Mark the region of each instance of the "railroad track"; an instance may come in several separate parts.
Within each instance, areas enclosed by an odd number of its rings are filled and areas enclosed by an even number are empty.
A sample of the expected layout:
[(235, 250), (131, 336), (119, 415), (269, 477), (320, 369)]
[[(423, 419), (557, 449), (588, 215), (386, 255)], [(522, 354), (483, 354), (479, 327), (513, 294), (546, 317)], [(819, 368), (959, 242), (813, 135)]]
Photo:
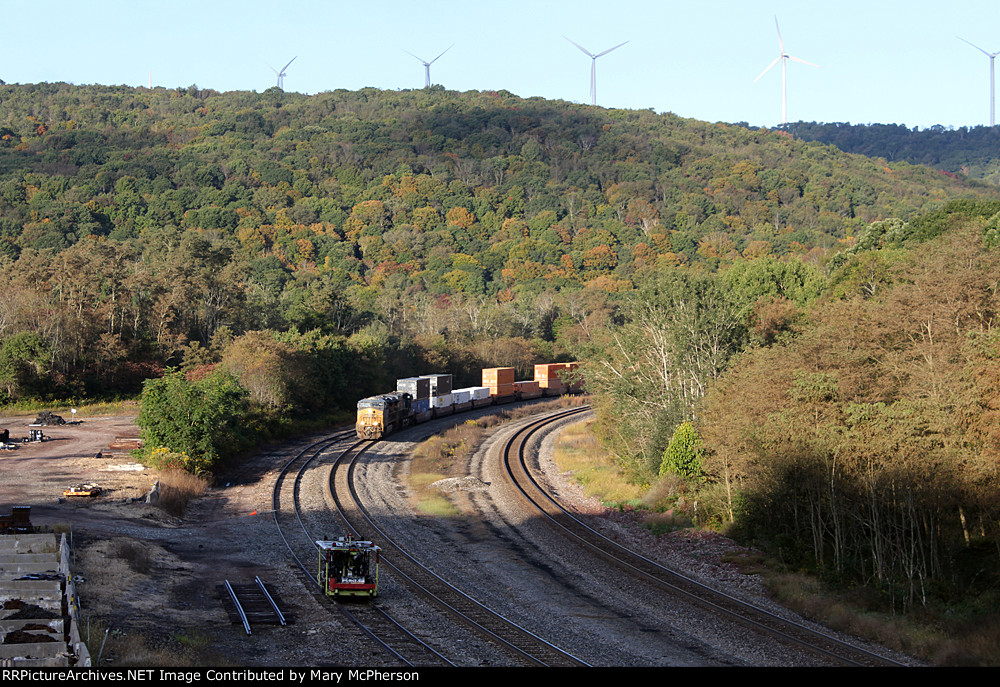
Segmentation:
[(533, 437), (544, 427), (589, 410), (587, 406), (550, 415), (521, 428), (506, 441), (502, 448), (502, 462), (507, 476), (526, 501), (558, 531), (577, 545), (633, 575), (655, 585), (672, 594), (681, 596), (714, 613), (718, 613), (755, 631), (765, 633), (779, 641), (805, 649), (835, 664), (858, 666), (899, 666), (903, 664), (841, 640), (829, 634), (794, 622), (702, 584), (652, 561), (606, 537), (587, 525), (561, 506), (535, 476), (539, 469), (532, 459), (535, 454), (528, 447)]
[(354, 485), (355, 466), (373, 442), (360, 442), (357, 446), (343, 453), (332, 466), (329, 481), (330, 497), (349, 530), (355, 533), (365, 532), (365, 538), (373, 541), (382, 548), (382, 568), (391, 570), (397, 579), (487, 640), (500, 647), (518, 662), (526, 666), (587, 666), (585, 662), (507, 619), (457, 588), (425, 566), (383, 530), (361, 503)]
[[(312, 482), (303, 483), (311, 468), (322, 461), (327, 452), (356, 438), (353, 431), (344, 431), (310, 444), (304, 448), (284, 465), (276, 478), (272, 493), (272, 516), (279, 535), (297, 565), (307, 577), (315, 582), (316, 562), (317, 557), (315, 540), (327, 538), (325, 533), (315, 534), (323, 523), (317, 522), (314, 516), (304, 515), (302, 505), (304, 497), (313, 509), (321, 508), (324, 503), (321, 486), (317, 496)], [(308, 493), (303, 496), (303, 487)]]
[[(280, 537), (297, 565), (316, 588), (317, 594), (322, 594), (316, 575), (317, 555), (316, 540), (330, 539), (330, 522), (327, 516), (328, 482), (323, 467), (328, 464), (331, 455), (342, 455), (370, 442), (357, 442), (354, 430), (339, 433), (307, 446), (285, 464), (276, 479), (272, 495), (273, 517)], [(334, 604), (330, 605), (335, 608), (389, 655), (405, 666), (448, 666), (452, 663), (410, 632), (385, 611), (369, 603), (353, 604)], [(349, 442), (351, 446), (345, 451), (343, 447)]]
[(247, 635), (251, 635), (253, 624), (275, 624), (286, 625), (286, 619), (275, 600), (259, 577), (255, 577), (255, 582), (246, 584), (232, 584), (228, 579), (224, 583), (224, 587), (232, 606), (230, 614), (240, 621), (244, 627)]

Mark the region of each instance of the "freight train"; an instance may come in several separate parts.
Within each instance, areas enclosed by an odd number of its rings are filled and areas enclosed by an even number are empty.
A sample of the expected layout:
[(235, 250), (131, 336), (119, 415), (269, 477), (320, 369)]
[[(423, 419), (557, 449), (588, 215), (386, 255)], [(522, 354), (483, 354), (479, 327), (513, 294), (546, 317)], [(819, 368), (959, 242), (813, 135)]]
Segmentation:
[(357, 405), (356, 433), (359, 438), (368, 440), (379, 439), (405, 427), (474, 408), (548, 396), (558, 396), (582, 391), (582, 384), (571, 373), (578, 368), (578, 363), (553, 363), (536, 365), (534, 369), (534, 380), (516, 382), (514, 367), (482, 369), (482, 386), (452, 390), (452, 374), (436, 374), (398, 379), (396, 391), (361, 399)]

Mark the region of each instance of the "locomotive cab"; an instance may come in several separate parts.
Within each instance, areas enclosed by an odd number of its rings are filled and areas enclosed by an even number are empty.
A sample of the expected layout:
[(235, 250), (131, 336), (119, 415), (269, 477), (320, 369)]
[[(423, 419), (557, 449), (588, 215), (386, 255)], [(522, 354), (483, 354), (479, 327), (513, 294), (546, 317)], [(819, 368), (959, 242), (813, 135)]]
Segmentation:
[(380, 395), (360, 400), (357, 405), (356, 433), (359, 439), (378, 439), (412, 423), (413, 417), (413, 397), (410, 393), (395, 392)]
[(380, 548), (371, 541), (357, 540), (349, 536), (335, 539), (316, 541), (319, 555), (318, 581), (326, 595), (337, 597), (373, 597), (377, 595), (379, 555)]

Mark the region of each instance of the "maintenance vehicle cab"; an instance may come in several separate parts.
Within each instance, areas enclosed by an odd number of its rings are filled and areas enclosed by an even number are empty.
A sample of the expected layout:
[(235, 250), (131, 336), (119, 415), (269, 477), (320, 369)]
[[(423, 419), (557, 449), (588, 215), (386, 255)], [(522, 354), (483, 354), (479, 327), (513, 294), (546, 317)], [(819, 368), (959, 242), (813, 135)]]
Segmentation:
[(361, 540), (348, 536), (329, 540), (316, 540), (319, 556), (318, 581), (326, 595), (337, 597), (376, 597), (378, 585), (379, 547), (371, 541)]

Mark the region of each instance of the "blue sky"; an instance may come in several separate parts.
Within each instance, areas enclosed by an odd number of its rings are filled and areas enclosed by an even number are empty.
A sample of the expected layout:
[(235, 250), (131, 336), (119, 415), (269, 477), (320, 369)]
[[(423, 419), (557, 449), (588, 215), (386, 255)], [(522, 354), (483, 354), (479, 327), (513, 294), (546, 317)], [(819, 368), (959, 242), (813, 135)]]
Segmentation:
[(286, 73), (284, 90), (306, 93), (371, 86), (386, 89), (422, 88), (425, 68), (405, 50), (429, 60), (454, 44), (431, 68), (432, 81), (454, 91), (506, 89), (517, 95), (589, 103), (590, 59), (562, 37), (566, 36), (595, 54), (628, 40), (627, 44), (597, 60), (598, 105), (676, 113), (682, 117), (768, 126), (781, 123), (781, 65), (754, 83), (754, 79), (778, 56), (777, 16), (787, 53), (820, 66), (788, 63), (787, 107), (789, 120), (864, 123), (899, 123), (911, 126), (972, 126), (989, 124), (989, 58), (957, 38), (961, 37), (991, 52), (1000, 51), (1000, 2), (957, 0), (946, 2), (881, 0), (825, 2), (773, 0), (644, 1), (640, 0), (379, 1), (367, 3), (330, 0), (198, 0), (50, 0), (0, 0), (5, 37), (0, 46), (0, 78), (8, 83), (65, 82), (163, 86), (262, 91), (276, 84), (273, 68), (297, 58)]

